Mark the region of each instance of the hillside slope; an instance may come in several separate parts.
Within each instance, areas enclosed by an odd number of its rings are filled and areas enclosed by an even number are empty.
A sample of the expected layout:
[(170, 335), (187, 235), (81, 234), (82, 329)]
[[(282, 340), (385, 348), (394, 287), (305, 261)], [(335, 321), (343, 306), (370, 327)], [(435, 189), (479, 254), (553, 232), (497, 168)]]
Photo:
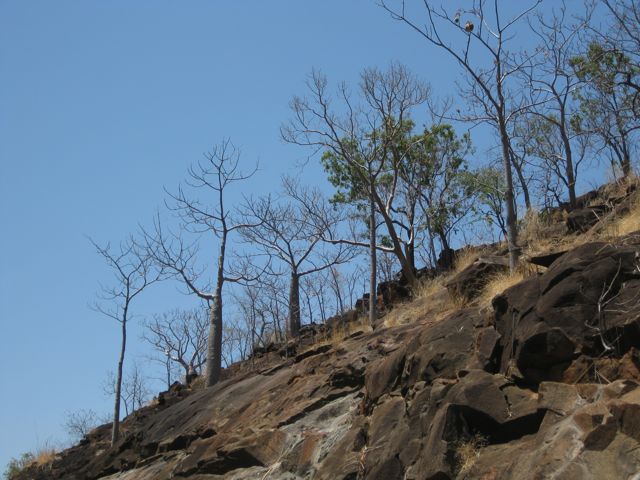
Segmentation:
[[(447, 283), (452, 293), (469, 295), (465, 307), (436, 316), (428, 308), (442, 293), (420, 299), (428, 307), (403, 324), (387, 322), (374, 330), (353, 326), (341, 342), (290, 343), (261, 353), (233, 370), (231, 377), (210, 389), (194, 390), (178, 385), (123, 421), (123, 440), (114, 448), (109, 448), (109, 425), (97, 428), (79, 445), (61, 453), (51, 465), (26, 469), (18, 479), (99, 479), (140, 480), (186, 478), (198, 480), (229, 479), (485, 479), (640, 479), (640, 232), (607, 241), (590, 242), (537, 257), (531, 261), (547, 265), (495, 297), (490, 308), (480, 302), (471, 286), (489, 274), (488, 261), (479, 259)], [(589, 220), (585, 230), (602, 227)], [(315, 330), (306, 328), (307, 340)]]

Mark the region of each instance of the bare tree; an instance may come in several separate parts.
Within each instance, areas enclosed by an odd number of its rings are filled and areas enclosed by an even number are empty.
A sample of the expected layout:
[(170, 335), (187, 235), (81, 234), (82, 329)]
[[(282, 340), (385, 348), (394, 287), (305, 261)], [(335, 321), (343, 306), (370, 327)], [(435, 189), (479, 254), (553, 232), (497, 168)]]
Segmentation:
[[(506, 188), (504, 193), (507, 218), (506, 224), (510, 266), (513, 270), (517, 264), (520, 251), (517, 240), (517, 218), (512, 170), (511, 146), (508, 126), (513, 117), (530, 106), (514, 99), (512, 87), (515, 77), (527, 62), (527, 58), (516, 58), (507, 48), (509, 43), (514, 37), (519, 24), (540, 4), (542, 0), (534, 0), (505, 21), (498, 0), (474, 0), (472, 8), (467, 10), (458, 10), (452, 14), (443, 7), (435, 7), (431, 1), (424, 0), (423, 4), (426, 11), (426, 24), (422, 21), (424, 13), (412, 15), (407, 9), (405, 0), (379, 0), (379, 4), (395, 19), (405, 23), (429, 43), (452, 57), (465, 72), (465, 84), (461, 86), (461, 95), (469, 100), (469, 111), (460, 113), (458, 119), (475, 123), (487, 123), (495, 129), (500, 142), (502, 162)], [(446, 29), (457, 40), (450, 42), (445, 39)]]
[(100, 423), (100, 418), (96, 412), (90, 409), (81, 409), (73, 412), (65, 412), (64, 418), (63, 427), (72, 440), (76, 442), (82, 439)]
[[(125, 408), (125, 416), (127, 416), (143, 406), (149, 400), (150, 392), (146, 378), (140, 369), (137, 362), (134, 362), (127, 374), (121, 381), (120, 391), (122, 402)], [(118, 379), (113, 372), (108, 372), (107, 377), (103, 384), (103, 390), (106, 395), (110, 396), (115, 394), (118, 388)]]
[(237, 282), (242, 279), (228, 274), (226, 269), (227, 247), (229, 236), (238, 229), (251, 227), (251, 225), (237, 221), (232, 210), (228, 208), (225, 202), (228, 188), (251, 177), (256, 170), (248, 174), (241, 173), (239, 166), (240, 152), (227, 138), (216, 145), (210, 153), (205, 154), (204, 159), (191, 167), (186, 185), (194, 191), (202, 190), (207, 194), (212, 194), (213, 204), (204, 203), (194, 196), (188, 196), (181, 185), (176, 193), (168, 193), (173, 202), (171, 208), (179, 214), (183, 221), (183, 228), (193, 233), (213, 235), (218, 241), (217, 258), (212, 290), (200, 285), (200, 278), (204, 270), (196, 267), (198, 245), (194, 243), (188, 244), (183, 236), (165, 232), (158, 218), (153, 234), (145, 233), (146, 247), (157, 263), (183, 282), (190, 293), (205, 301), (210, 305), (208, 342), (206, 366), (206, 385), (211, 386), (219, 381), (222, 360), (223, 318), (223, 287), (226, 282)]
[(535, 22), (530, 22), (530, 29), (538, 39), (537, 55), (531, 58), (519, 72), (523, 80), (524, 90), (529, 92), (532, 108), (527, 112), (530, 116), (521, 129), (532, 133), (525, 144), (536, 156), (542, 159), (547, 168), (551, 170), (565, 186), (571, 208), (576, 208), (576, 181), (580, 164), (585, 158), (586, 150), (578, 132), (573, 127), (573, 121), (578, 113), (579, 106), (574, 100), (583, 83), (571, 67), (571, 59), (577, 53), (581, 43), (580, 33), (587, 29), (593, 9), (589, 8), (580, 20), (572, 20), (569, 16), (564, 0), (549, 18), (537, 13)]
[[(412, 110), (425, 102), (429, 94), (427, 86), (420, 82), (401, 65), (393, 65), (385, 72), (372, 68), (362, 73), (358, 99), (354, 99), (346, 85), (340, 85), (337, 93), (338, 111), (333, 103), (326, 78), (314, 71), (308, 84), (310, 96), (306, 98), (294, 97), (291, 103), (294, 118), (281, 129), (282, 138), (289, 143), (312, 147), (324, 153), (325, 168), (329, 173), (331, 181), (338, 187), (348, 192), (338, 194), (366, 209), (368, 214), (371, 298), (369, 312), (371, 323), (376, 319), (375, 297), (376, 285), (376, 250), (384, 250), (393, 252), (409, 285), (416, 285), (415, 269), (406, 253), (406, 245), (413, 245), (414, 238), (410, 236), (403, 241), (397, 227), (394, 211), (399, 175), (399, 165), (405, 159), (406, 150), (400, 148), (401, 140), (407, 133), (407, 123)], [(391, 246), (384, 246), (377, 243), (377, 224), (376, 215), (381, 215)], [(363, 242), (344, 239), (340, 242), (363, 246)]]
[(117, 321), (120, 325), (121, 331), (121, 342), (116, 374), (114, 378), (114, 406), (112, 436), (111, 440), (112, 445), (116, 443), (119, 437), (120, 408), (122, 395), (123, 368), (127, 342), (127, 328), (128, 322), (131, 318), (131, 307), (133, 300), (137, 297), (150, 285), (163, 278), (163, 267), (158, 268), (154, 266), (152, 259), (145, 251), (139, 248), (134, 239), (130, 237), (112, 249), (109, 243), (103, 247), (90, 239), (98, 254), (104, 259), (111, 270), (114, 277), (112, 286), (101, 285), (98, 301), (92, 306), (98, 312)]
[[(331, 246), (322, 241), (326, 229), (334, 230), (339, 220), (339, 216), (334, 216), (320, 229), (312, 222), (308, 221), (303, 205), (293, 203), (291, 198), (278, 201), (269, 196), (257, 199), (247, 199), (245, 207), (245, 216), (254, 227), (242, 229), (242, 235), (245, 241), (261, 251), (268, 259), (275, 258), (285, 265), (290, 277), (289, 290), (287, 334), (291, 337), (297, 337), (301, 324), (300, 279), (304, 277), (330, 268), (353, 258), (353, 250), (350, 246), (342, 244)], [(271, 269), (272, 273), (281, 273)]]
[(151, 319), (143, 321), (144, 330), (142, 337), (161, 357), (163, 361), (167, 359), (181, 367), (186, 378), (194, 374), (201, 374), (202, 368), (206, 362), (208, 319), (205, 311), (201, 307), (190, 310), (180, 310), (176, 309), (160, 314), (154, 314)]

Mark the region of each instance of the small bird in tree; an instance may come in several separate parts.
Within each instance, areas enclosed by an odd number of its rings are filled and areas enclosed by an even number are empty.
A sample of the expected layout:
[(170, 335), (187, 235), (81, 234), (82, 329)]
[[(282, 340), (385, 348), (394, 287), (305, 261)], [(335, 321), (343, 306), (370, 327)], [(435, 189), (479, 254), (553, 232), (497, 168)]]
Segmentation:
[(459, 24), (460, 20), (460, 13), (458, 10), (455, 15), (453, 21), (457, 24)]
[(472, 32), (474, 28), (474, 24), (470, 21), (467, 21), (464, 28), (465, 28), (465, 31), (470, 33), (471, 32)]

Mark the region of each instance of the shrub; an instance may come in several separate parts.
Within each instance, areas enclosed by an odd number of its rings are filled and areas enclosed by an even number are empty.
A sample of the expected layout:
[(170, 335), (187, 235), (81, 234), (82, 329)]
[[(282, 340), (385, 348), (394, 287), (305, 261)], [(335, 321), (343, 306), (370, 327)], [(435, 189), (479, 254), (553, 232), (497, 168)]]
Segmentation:
[(4, 480), (11, 480), (13, 479), (28, 466), (35, 462), (35, 457), (32, 453), (28, 452), (22, 454), (19, 459), (12, 458), (8, 464), (4, 473)]

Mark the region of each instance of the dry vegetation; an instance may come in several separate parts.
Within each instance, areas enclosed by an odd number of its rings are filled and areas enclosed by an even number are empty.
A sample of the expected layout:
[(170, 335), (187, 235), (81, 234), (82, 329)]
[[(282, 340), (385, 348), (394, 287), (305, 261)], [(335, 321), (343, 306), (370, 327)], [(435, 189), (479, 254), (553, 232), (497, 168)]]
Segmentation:
[(487, 445), (487, 440), (483, 435), (477, 434), (466, 440), (461, 440), (455, 444), (455, 458), (457, 463), (458, 473), (463, 475), (467, 473), (472, 469), (480, 455), (481, 449)]
[(491, 306), (491, 302), (495, 297), (511, 287), (524, 280), (527, 277), (521, 268), (513, 272), (506, 272), (495, 275), (489, 280), (484, 288), (482, 293), (478, 299), (478, 302), (481, 307), (487, 307)]
[(43, 467), (52, 463), (56, 457), (57, 451), (54, 447), (45, 446), (37, 451), (34, 456), (33, 464), (39, 467)]
[(634, 194), (632, 198), (630, 198), (629, 210), (625, 213), (618, 216), (614, 216), (607, 222), (606, 235), (610, 237), (617, 237), (626, 235), (640, 230), (640, 195)]
[(324, 333), (318, 336), (318, 341), (315, 345), (324, 345), (329, 344), (336, 346), (342, 343), (349, 336), (358, 331), (370, 332), (372, 329), (368, 322), (368, 316), (359, 316), (357, 320), (353, 322), (346, 322), (331, 329), (329, 329)]

